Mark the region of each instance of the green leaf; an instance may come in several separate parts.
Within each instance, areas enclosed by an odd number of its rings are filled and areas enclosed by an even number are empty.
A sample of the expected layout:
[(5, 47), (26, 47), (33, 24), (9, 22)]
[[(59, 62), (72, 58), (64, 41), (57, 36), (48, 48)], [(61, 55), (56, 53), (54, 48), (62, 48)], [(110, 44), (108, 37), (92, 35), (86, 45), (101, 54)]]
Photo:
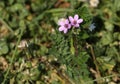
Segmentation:
[(114, 25), (113, 24), (109, 22), (105, 22), (105, 24), (104, 22), (106, 30), (111, 31), (113, 31)]
[(117, 54), (117, 49), (114, 47), (108, 47), (106, 50), (106, 55), (110, 57), (115, 56), (117, 56), (116, 52)]
[(119, 36), (120, 36), (119, 32), (115, 32), (113, 35), (114, 39), (117, 40), (118, 40)]
[[(99, 63), (99, 65), (104, 71), (107, 70), (111, 71), (114, 67), (115, 65), (115, 61), (113, 60), (109, 60), (109, 58), (107, 57), (98, 57), (97, 60)], [(101, 65), (102, 65), (102, 66), (101, 67)]]
[(87, 32), (83, 31), (80, 33), (80, 37), (81, 39), (85, 39), (89, 38), (89, 34), (88, 36)]
[(6, 42), (4, 41), (0, 41), (0, 55), (5, 54), (7, 54), (9, 50)]
[(22, 4), (17, 3), (13, 5), (10, 7), (10, 10), (14, 12), (20, 10), (24, 9)]
[(92, 21), (92, 16), (88, 8), (84, 6), (79, 8), (74, 12), (77, 14), (83, 19), (83, 22), (81, 26), (84, 28), (88, 27), (91, 23)]
[(120, 1), (118, 0), (114, 0), (114, 6), (117, 11), (119, 11), (120, 9)]
[(9, 0), (9, 3), (10, 5), (14, 3), (14, 0)]
[(120, 34), (119, 32), (118, 40), (120, 40)]
[(34, 69), (31, 69), (30, 73), (32, 73), (31, 78), (31, 79), (35, 81), (38, 80), (39, 76), (40, 77), (41, 70), (40, 72), (37, 68), (32, 68)]
[(113, 38), (112, 33), (108, 32), (104, 32), (103, 37), (102, 36), (101, 41), (102, 45), (106, 45), (110, 44), (113, 40)]

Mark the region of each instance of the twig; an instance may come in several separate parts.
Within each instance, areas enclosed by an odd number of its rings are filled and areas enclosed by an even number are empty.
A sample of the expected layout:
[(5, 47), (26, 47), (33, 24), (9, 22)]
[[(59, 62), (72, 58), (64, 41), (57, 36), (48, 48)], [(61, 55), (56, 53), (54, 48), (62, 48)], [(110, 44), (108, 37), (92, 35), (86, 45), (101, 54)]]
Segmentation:
[(91, 55), (92, 53), (92, 58), (93, 58), (96, 69), (96, 70), (99, 75), (99, 77), (101, 77), (99, 69), (97, 65), (97, 64), (94, 52), (93, 48), (90, 44)]
[[(97, 75), (95, 75), (96, 78), (100, 78), (101, 76), (99, 69), (97, 65), (97, 62), (95, 57), (94, 50), (92, 46), (93, 45), (88, 44), (87, 45), (90, 49), (93, 60), (94, 64), (95, 64), (96, 72)], [(98, 82), (98, 81), (97, 80), (97, 82)], [(99, 80), (99, 82), (100, 82), (100, 81)]]

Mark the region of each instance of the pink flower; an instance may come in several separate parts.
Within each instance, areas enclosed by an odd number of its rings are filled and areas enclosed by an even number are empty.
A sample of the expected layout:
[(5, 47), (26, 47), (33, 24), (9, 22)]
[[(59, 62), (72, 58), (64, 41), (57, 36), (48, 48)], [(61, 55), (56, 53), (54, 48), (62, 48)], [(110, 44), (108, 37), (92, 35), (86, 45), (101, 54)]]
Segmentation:
[(79, 19), (79, 16), (76, 14), (74, 17), (74, 18), (71, 16), (69, 16), (69, 20), (70, 20), (72, 26), (77, 27), (79, 27), (81, 25), (79, 24), (83, 22), (83, 19)]
[(71, 24), (70, 24), (68, 19), (61, 19), (58, 21), (58, 25), (60, 25), (59, 30), (60, 31), (64, 31), (62, 32), (67, 33), (70, 28), (71, 28)]

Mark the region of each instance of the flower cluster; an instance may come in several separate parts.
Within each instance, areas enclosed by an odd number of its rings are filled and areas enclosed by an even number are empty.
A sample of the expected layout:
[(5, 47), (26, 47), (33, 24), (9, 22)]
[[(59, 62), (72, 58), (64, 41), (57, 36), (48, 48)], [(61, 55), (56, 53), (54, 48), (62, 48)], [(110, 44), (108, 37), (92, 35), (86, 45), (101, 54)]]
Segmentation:
[(79, 24), (83, 22), (83, 19), (80, 18), (79, 20), (79, 16), (76, 14), (74, 17), (70, 16), (69, 15), (68, 19), (65, 19), (63, 18), (58, 21), (58, 25), (60, 26), (59, 29), (59, 31), (64, 31), (62, 32), (67, 33), (70, 28), (71, 30), (71, 27), (73, 27), (77, 28), (81, 25)]

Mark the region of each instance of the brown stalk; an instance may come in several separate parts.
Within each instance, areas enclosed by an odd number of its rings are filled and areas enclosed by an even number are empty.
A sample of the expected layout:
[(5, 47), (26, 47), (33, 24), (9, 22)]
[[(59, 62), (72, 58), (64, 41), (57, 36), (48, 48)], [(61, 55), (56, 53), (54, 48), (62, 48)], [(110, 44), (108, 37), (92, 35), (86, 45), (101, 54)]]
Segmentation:
[[(90, 48), (91, 56), (92, 54), (93, 63), (94, 61), (96, 71), (94, 70), (95, 73), (92, 74), (94, 74), (96, 79), (101, 77), (101, 75), (99, 69), (97, 65), (98, 65), (94, 51), (93, 47), (91, 46), (93, 45), (88, 44), (86, 45)], [(101, 81), (97, 81), (96, 80), (97, 84), (101, 84), (103, 82)], [(92, 70), (93, 72), (93, 69)], [(90, 69), (90, 71), (91, 71), (91, 70)]]

